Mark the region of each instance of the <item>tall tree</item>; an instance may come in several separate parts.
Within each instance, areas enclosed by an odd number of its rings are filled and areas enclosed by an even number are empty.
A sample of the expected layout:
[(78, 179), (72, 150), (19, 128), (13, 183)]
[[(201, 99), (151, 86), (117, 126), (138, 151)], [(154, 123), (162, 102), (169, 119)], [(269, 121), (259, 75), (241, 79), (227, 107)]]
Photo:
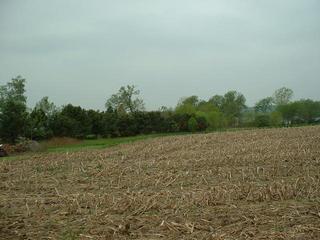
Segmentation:
[(228, 124), (234, 126), (238, 125), (241, 115), (242, 111), (246, 108), (245, 102), (246, 102), (244, 95), (236, 91), (228, 91), (224, 96), (222, 106), (222, 111), (226, 118), (227, 118)]
[(45, 96), (36, 104), (35, 109), (40, 110), (42, 110), (45, 114), (48, 117), (52, 116), (57, 110), (57, 108), (53, 102), (50, 102), (48, 96)]
[(198, 103), (199, 105), (199, 100), (198, 96), (194, 95), (193, 96), (182, 98), (180, 100), (178, 104), (179, 105), (191, 105), (195, 107), (197, 107)]
[(260, 113), (270, 113), (274, 108), (273, 102), (274, 104), (274, 102), (272, 97), (267, 97), (263, 99), (262, 99), (256, 103), (254, 108), (255, 110), (255, 112)]
[(222, 106), (224, 101), (224, 97), (220, 95), (215, 95), (211, 97), (208, 102), (209, 102), (219, 109), (220, 111), (222, 108)]
[(278, 106), (284, 105), (289, 103), (291, 100), (293, 96), (293, 91), (290, 89), (285, 87), (279, 88), (281, 89), (276, 90), (273, 96), (274, 103)]
[(119, 90), (118, 93), (112, 95), (107, 101), (105, 105), (106, 109), (110, 108), (115, 109), (117, 110), (122, 109), (126, 112), (134, 113), (145, 110), (144, 103), (142, 99), (138, 97), (140, 93), (140, 91), (136, 89), (137, 88), (133, 85), (127, 85), (126, 87), (122, 86)]
[(185, 97), (180, 99), (175, 109), (175, 112), (178, 114), (194, 114), (196, 111), (197, 106), (199, 102), (198, 96), (191, 96), (189, 97)]
[(27, 115), (26, 99), (25, 92), (25, 79), (20, 76), (15, 77), (9, 82), (7, 84), (0, 87), (0, 138), (7, 142), (14, 143), (19, 136), (23, 136), (25, 132), (26, 123)]
[(51, 136), (52, 136), (53, 132), (50, 126), (51, 126), (53, 121), (54, 121), (54, 116), (57, 112), (57, 109), (54, 103), (50, 102), (47, 96), (41, 99), (36, 105), (29, 116), (29, 120), (28, 122), (30, 126), (28, 127), (29, 131), (29, 137), (36, 139), (40, 139), (47, 138)]

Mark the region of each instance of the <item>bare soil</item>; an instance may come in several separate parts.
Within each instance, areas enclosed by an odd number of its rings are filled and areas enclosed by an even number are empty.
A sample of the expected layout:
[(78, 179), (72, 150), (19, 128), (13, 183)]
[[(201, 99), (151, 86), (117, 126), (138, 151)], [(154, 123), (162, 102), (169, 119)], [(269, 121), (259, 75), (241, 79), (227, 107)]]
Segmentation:
[(320, 126), (285, 129), (271, 129), (166, 137), (121, 145), (107, 149), (68, 153), (40, 153), (33, 155), (23, 156), (16, 160), (0, 161), (0, 239), (297, 239), (320, 239)]

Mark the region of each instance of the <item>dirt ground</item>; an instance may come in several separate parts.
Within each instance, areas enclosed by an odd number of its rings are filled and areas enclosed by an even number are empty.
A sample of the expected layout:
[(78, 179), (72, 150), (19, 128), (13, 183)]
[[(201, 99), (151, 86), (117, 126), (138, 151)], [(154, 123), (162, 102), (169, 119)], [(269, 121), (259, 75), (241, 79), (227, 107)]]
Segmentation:
[(38, 154), (17, 159), (0, 161), (0, 239), (242, 239), (320, 239), (320, 127), (312, 127), (277, 129), (269, 129), (166, 137), (127, 144), (102, 150), (67, 153)]

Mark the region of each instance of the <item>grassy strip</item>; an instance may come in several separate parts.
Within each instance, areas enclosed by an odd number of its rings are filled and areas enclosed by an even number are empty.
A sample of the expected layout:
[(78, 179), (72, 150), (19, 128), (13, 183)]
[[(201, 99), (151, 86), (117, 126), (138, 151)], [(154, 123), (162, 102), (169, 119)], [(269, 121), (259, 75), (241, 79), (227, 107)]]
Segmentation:
[(47, 152), (67, 152), (72, 151), (70, 152), (89, 149), (100, 149), (118, 145), (121, 144), (144, 140), (149, 139), (160, 137), (191, 134), (189, 133), (162, 133), (164, 134), (159, 134), (141, 135), (129, 137), (109, 138), (98, 139), (88, 140), (83, 140), (82, 142), (73, 144), (69, 144), (64, 146), (58, 146), (48, 147), (46, 151)]
[[(67, 144), (63, 146), (50, 146), (46, 148), (45, 152), (71, 152), (83, 150), (97, 149), (101, 149), (126, 143), (132, 143), (132, 142), (161, 137), (194, 134), (190, 132), (174, 132), (172, 133), (162, 133), (156, 134), (140, 135), (128, 137), (107, 138), (84, 140), (78, 143)], [(258, 128), (227, 128), (225, 129), (214, 130), (210, 130), (203, 132), (196, 132), (196, 134), (201, 134), (219, 132), (226, 132), (257, 129)]]
[[(61, 146), (47, 146), (45, 141), (41, 143), (45, 146), (43, 150), (39, 151), (44, 153), (49, 152), (57, 152), (55, 153), (64, 152), (74, 152), (84, 150), (97, 149), (101, 149), (110, 147), (115, 146), (121, 144), (130, 143), (143, 140), (155, 138), (159, 137), (174, 136), (192, 134), (188, 132), (181, 132), (177, 133), (162, 133), (158, 134), (140, 135), (128, 137), (107, 138), (84, 140), (78, 143), (74, 143), (68, 144)], [(0, 158), (0, 160), (4, 161), (9, 160), (11, 161), (20, 159), (22, 157), (32, 153), (25, 153), (23, 154), (17, 154), (6, 157)]]
[[(62, 146), (45, 146), (43, 152), (72, 152), (84, 150), (97, 149), (101, 149), (121, 144), (144, 140), (149, 139), (160, 137), (173, 136), (192, 134), (191, 132), (175, 132), (173, 133), (164, 133), (144, 135), (140, 135), (128, 137), (108, 138), (84, 140), (78, 143), (66, 144)], [(214, 130), (208, 130), (204, 132), (196, 132), (204, 134), (206, 133), (223, 132), (229, 132), (249, 130), (263, 129), (278, 128), (284, 128), (282, 127), (267, 127), (263, 128), (249, 127), (244, 127), (240, 128), (226, 128)], [(0, 158), (2, 160), (14, 160), (19, 159), (20, 155), (14, 155), (12, 156)], [(310, 125), (293, 125), (289, 127), (298, 127), (311, 126)], [(46, 145), (46, 143), (44, 140), (43, 144)], [(25, 155), (26, 153), (21, 155)]]

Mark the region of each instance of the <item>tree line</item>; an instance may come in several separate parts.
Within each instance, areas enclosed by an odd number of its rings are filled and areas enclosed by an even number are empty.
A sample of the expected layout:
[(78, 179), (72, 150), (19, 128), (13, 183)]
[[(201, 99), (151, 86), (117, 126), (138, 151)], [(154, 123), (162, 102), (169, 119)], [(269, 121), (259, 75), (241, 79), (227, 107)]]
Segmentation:
[(3, 142), (15, 143), (19, 137), (37, 140), (48, 139), (54, 137), (92, 138), (103, 137), (116, 137), (155, 133), (212, 131), (220, 129), (236, 127), (256, 127), (287, 126), (293, 124), (312, 124), (320, 121), (320, 102), (309, 99), (303, 99), (296, 101), (292, 101), (293, 91), (284, 87), (276, 90), (273, 96), (264, 98), (257, 102), (254, 107), (247, 107), (244, 95), (236, 91), (230, 91), (223, 95), (215, 95), (207, 100), (202, 100), (197, 96), (191, 96), (180, 99), (175, 108), (162, 107), (156, 111), (146, 111), (143, 99), (139, 96), (140, 92), (133, 86), (122, 87), (105, 102), (105, 111), (93, 110), (87, 110), (81, 107), (70, 104), (58, 107), (50, 101), (48, 97), (44, 97), (31, 109), (27, 108), (27, 98), (25, 94), (25, 88), (26, 80), (19, 76), (0, 87), (0, 137)]

